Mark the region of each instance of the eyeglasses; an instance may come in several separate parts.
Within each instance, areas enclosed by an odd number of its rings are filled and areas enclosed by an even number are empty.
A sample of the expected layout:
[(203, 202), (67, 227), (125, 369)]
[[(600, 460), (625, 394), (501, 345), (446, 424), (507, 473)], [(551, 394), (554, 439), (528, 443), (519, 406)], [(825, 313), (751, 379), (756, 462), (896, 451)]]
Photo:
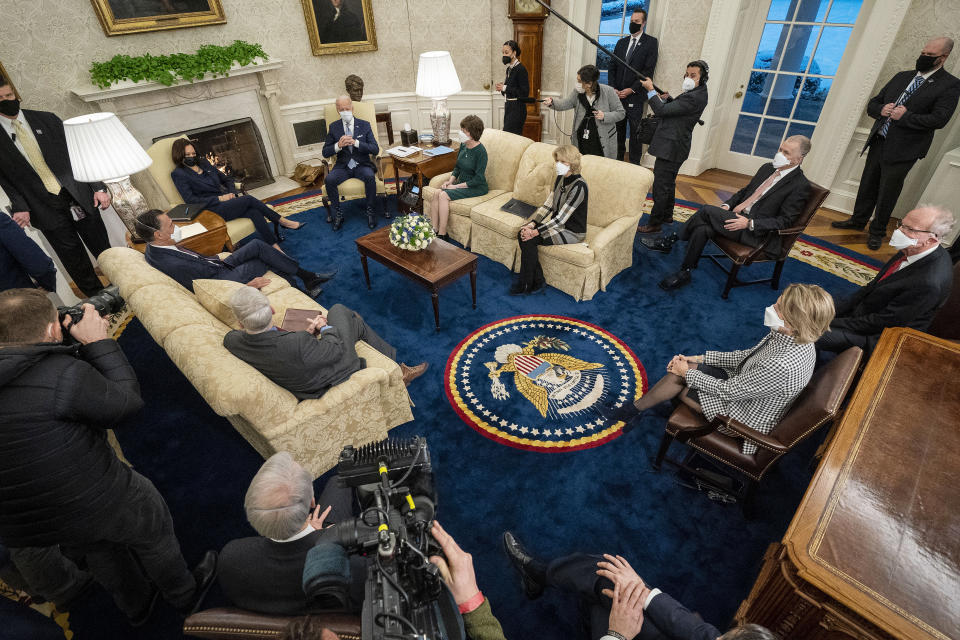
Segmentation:
[(936, 233), (930, 230), (925, 230), (914, 228), (903, 223), (904, 222), (899, 222), (897, 228), (916, 233), (928, 233), (933, 235), (937, 235)]

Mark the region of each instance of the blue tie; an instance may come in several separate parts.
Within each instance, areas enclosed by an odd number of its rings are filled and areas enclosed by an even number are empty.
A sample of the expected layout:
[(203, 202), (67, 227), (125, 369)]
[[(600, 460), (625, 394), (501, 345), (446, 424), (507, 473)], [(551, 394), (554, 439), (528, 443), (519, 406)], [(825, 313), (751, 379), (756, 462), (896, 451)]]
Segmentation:
[[(918, 74), (907, 88), (901, 95), (896, 102), (897, 106), (903, 105), (919, 87), (924, 81), (924, 77)], [(892, 120), (888, 116), (878, 132), (878, 135), (885, 137), (888, 133)]]
[[(351, 157), (347, 165), (348, 169), (352, 170), (357, 166), (357, 162), (353, 157), (353, 147), (350, 147), (349, 150)], [(353, 132), (353, 127), (345, 127), (346, 135), (351, 136), (352, 138)]]

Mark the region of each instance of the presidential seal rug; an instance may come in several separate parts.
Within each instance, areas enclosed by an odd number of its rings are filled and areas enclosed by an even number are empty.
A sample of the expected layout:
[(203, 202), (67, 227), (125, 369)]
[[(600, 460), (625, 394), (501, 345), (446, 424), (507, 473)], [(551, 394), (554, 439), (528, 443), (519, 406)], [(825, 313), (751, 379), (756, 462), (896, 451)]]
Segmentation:
[(606, 417), (611, 410), (639, 398), (647, 388), (646, 373), (640, 361), (623, 341), (598, 326), (574, 318), (552, 315), (522, 315), (490, 323), (471, 333), (451, 353), (445, 371), (446, 394), (456, 413), (480, 434), (497, 442), (520, 449), (549, 452), (574, 451), (596, 447), (621, 435), (623, 423)]

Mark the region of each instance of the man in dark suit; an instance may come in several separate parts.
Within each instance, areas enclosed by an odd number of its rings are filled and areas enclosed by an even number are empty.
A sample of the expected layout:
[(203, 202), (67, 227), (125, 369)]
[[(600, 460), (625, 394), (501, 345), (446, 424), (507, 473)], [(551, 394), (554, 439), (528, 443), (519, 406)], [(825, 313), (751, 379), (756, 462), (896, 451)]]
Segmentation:
[(685, 73), (681, 93), (674, 99), (667, 93), (660, 95), (653, 89), (652, 79), (648, 76), (641, 84), (645, 91), (652, 110), (661, 119), (647, 152), (656, 157), (652, 192), (654, 204), (646, 224), (638, 227), (638, 233), (655, 233), (660, 231), (662, 225), (672, 222), (675, 199), (676, 178), (682, 163), (689, 157), (693, 130), (707, 105), (708, 95), (706, 83), (708, 79), (708, 66), (703, 60), (697, 60), (688, 64)]
[(640, 595), (643, 611), (639, 633), (634, 636), (634, 640), (775, 640), (775, 636), (762, 626), (751, 624), (741, 625), (724, 634), (658, 588), (650, 589), (624, 558), (606, 554), (602, 556), (579, 553), (545, 562), (530, 555), (511, 532), (505, 532), (503, 538), (504, 549), (515, 569), (520, 573), (525, 594), (531, 600), (538, 598), (549, 585), (579, 595), (588, 619), (590, 637), (602, 640), (620, 640), (608, 632), (612, 599), (615, 589), (639, 584), (642, 591)]
[(376, 225), (374, 210), (377, 192), (376, 177), (376, 167), (369, 156), (379, 154), (379, 147), (370, 124), (366, 121), (355, 118), (352, 111), (352, 100), (347, 95), (342, 95), (336, 99), (336, 108), (341, 117), (339, 121), (330, 123), (322, 153), (324, 157), (337, 156), (336, 164), (325, 179), (327, 195), (335, 210), (333, 229), (338, 230), (342, 227), (343, 219), (338, 190), (340, 184), (350, 178), (357, 178), (363, 181), (365, 189), (368, 225), (372, 230)]
[(241, 282), (258, 289), (270, 283), (268, 278), (263, 277), (267, 270), (272, 270), (292, 283), (294, 275), (303, 281), (307, 294), (312, 298), (318, 297), (322, 292), (321, 284), (334, 276), (337, 270), (327, 273), (315, 273), (302, 269), (297, 262), (284, 253), (257, 239), (251, 240), (222, 260), (216, 256), (207, 256), (176, 246), (179, 239), (179, 229), (166, 214), (158, 210), (151, 210), (138, 216), (136, 222), (137, 233), (148, 242), (145, 253), (147, 263), (169, 276), (192, 292), (195, 279), (219, 279)]
[(928, 41), (916, 62), (916, 70), (897, 73), (868, 104), (866, 113), (875, 120), (861, 155), (869, 148), (852, 215), (849, 220), (833, 222), (835, 228), (863, 230), (873, 214), (869, 230), (868, 249), (877, 250), (881, 246), (889, 219), (899, 197), (905, 178), (916, 161), (925, 157), (930, 147), (936, 130), (944, 127), (950, 120), (960, 99), (960, 80), (942, 68), (953, 47), (951, 38), (941, 37)]
[[(622, 160), (624, 155), (628, 119), (630, 127), (630, 163), (639, 164), (642, 157), (642, 146), (638, 138), (639, 128), (647, 98), (638, 76), (612, 57), (608, 72), (608, 84), (616, 89), (626, 112), (627, 117), (617, 123), (617, 159)], [(622, 38), (615, 45), (614, 54), (625, 60), (632, 67), (640, 71), (643, 76), (649, 77), (653, 75), (658, 57), (658, 40), (643, 31), (648, 13), (641, 8), (633, 12), (629, 25), (630, 35)]]
[[(360, 339), (392, 360), (396, 360), (396, 350), (373, 330), (359, 314), (340, 304), (333, 305), (325, 315), (319, 312), (305, 331), (286, 331), (276, 328), (272, 323), (273, 310), (267, 297), (255, 288), (246, 287), (234, 292), (230, 304), (244, 331), (231, 331), (224, 336), (223, 344), (232, 354), (255, 368), (272, 381), (290, 391), (300, 400), (321, 397), (329, 388), (346, 380), (355, 372), (365, 367), (365, 361), (356, 354), (355, 344)], [(427, 369), (427, 362), (413, 367), (400, 363), (404, 383), (408, 384)]]
[(7, 215), (0, 213), (0, 290), (19, 288), (30, 288), (38, 285), (48, 291), (56, 291), (56, 270), (53, 262), (35, 242)]
[(907, 327), (925, 331), (940, 308), (947, 302), (953, 282), (952, 265), (949, 253), (940, 245), (940, 241), (949, 233), (954, 223), (954, 215), (943, 207), (922, 205), (904, 217), (899, 228), (895, 230), (889, 243), (900, 251), (884, 265), (873, 280), (849, 297), (836, 303), (836, 315), (828, 330), (815, 344), (821, 350), (840, 352), (851, 346), (858, 346), (870, 354), (885, 327)]
[(102, 183), (87, 184), (75, 181), (68, 153), (62, 121), (53, 113), (20, 109), (19, 102), (7, 79), (0, 77), (0, 128), (5, 135), (0, 135), (0, 186), (11, 201), (14, 221), (22, 227), (32, 225), (43, 233), (78, 288), (89, 297), (104, 288), (86, 252), (85, 245), (95, 257), (111, 245), (99, 210), (109, 207), (110, 199)]
[[(704, 205), (684, 224), (679, 237), (689, 242), (680, 270), (663, 279), (658, 285), (665, 290), (675, 290), (690, 283), (692, 274), (708, 241), (718, 235), (755, 247), (765, 243), (765, 250), (770, 256), (779, 254), (781, 242), (777, 230), (793, 227), (809, 196), (809, 183), (799, 165), (811, 147), (810, 139), (800, 135), (789, 137), (783, 141), (773, 161), (762, 166), (747, 185), (734, 194), (722, 206)], [(671, 251), (675, 236), (640, 240), (650, 249), (667, 253)]]

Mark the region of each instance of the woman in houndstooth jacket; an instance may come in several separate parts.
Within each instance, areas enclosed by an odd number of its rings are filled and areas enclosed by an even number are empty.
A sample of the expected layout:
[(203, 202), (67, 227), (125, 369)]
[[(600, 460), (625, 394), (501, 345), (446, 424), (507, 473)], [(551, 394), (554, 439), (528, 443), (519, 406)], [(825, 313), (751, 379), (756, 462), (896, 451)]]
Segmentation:
[[(645, 410), (668, 399), (677, 398), (710, 420), (719, 414), (731, 417), (763, 434), (768, 434), (779, 421), (811, 377), (816, 359), (814, 343), (828, 328), (834, 316), (834, 305), (831, 295), (817, 285), (790, 284), (774, 305), (765, 310), (764, 324), (772, 330), (754, 348), (728, 352), (708, 351), (698, 356), (676, 355), (667, 366), (668, 373), (637, 401), (613, 411), (613, 416), (627, 423), (624, 430)], [(744, 441), (741, 446), (744, 454), (750, 455), (756, 452), (756, 444)], [(719, 430), (727, 435), (737, 435), (722, 425)]]

